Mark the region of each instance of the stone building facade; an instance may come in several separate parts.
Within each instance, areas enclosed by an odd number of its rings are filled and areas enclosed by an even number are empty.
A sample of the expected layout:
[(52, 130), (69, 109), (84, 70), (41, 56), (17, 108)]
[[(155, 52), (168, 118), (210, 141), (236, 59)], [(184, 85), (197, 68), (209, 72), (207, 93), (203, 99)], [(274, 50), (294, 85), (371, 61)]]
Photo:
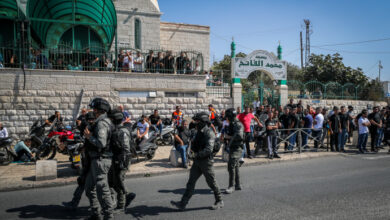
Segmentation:
[[(209, 52), (210, 42), (210, 27), (206, 26), (178, 23), (161, 22), (161, 17), (164, 13), (160, 11), (158, 0), (112, 0), (115, 6), (117, 17), (118, 46), (119, 48), (138, 49), (145, 53), (149, 50), (172, 50), (173, 52), (188, 51), (196, 51), (202, 53), (204, 70), (208, 70), (210, 66), (209, 62), (210, 58)], [(137, 48), (136, 43), (136, 21), (140, 22), (138, 27), (140, 40)], [(20, 5), (25, 12), (27, 0), (21, 0)], [(115, 51), (115, 42), (111, 46), (111, 50)]]
[(29, 129), (33, 122), (41, 117), (45, 119), (54, 114), (54, 110), (59, 110), (65, 119), (65, 124), (71, 124), (79, 113), (79, 109), (87, 106), (91, 99), (95, 97), (101, 97), (106, 99), (115, 107), (121, 104), (132, 114), (132, 118), (136, 119), (142, 115), (150, 115), (154, 109), (159, 109), (160, 114), (163, 118), (170, 117), (176, 105), (181, 106), (185, 116), (191, 117), (196, 113), (202, 111), (208, 111), (208, 105), (212, 103), (218, 112), (232, 106), (232, 102), (230, 98), (207, 96), (206, 80), (205, 76), (189, 75), (174, 75), (131, 73), (59, 71), (53, 70), (26, 70), (26, 75), (19, 69), (0, 69), (1, 80), (0, 85), (0, 120), (14, 138), (21, 138), (28, 133)]
[(179, 52), (185, 50), (192, 50), (201, 52), (203, 55), (204, 70), (209, 70), (209, 64), (210, 60), (209, 56), (210, 52), (209, 50), (210, 34), (210, 27), (208, 26), (193, 25), (187, 24), (178, 23), (160, 22), (160, 43), (161, 48), (167, 49), (171, 50), (175, 52)]

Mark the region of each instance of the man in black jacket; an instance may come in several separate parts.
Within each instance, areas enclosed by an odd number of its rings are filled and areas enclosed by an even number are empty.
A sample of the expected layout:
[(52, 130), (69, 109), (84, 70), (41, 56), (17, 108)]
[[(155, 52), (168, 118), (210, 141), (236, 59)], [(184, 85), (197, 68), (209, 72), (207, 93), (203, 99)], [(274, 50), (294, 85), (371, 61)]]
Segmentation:
[(194, 162), (190, 170), (190, 176), (187, 185), (186, 190), (182, 197), (181, 201), (177, 202), (171, 200), (171, 204), (178, 208), (180, 210), (184, 210), (189, 201), (193, 194), (196, 182), (202, 174), (205, 176), (208, 186), (213, 190), (215, 197), (215, 203), (210, 207), (214, 210), (221, 208), (224, 206), (219, 188), (216, 181), (215, 174), (213, 166), (214, 162), (213, 157), (213, 152), (215, 140), (215, 135), (213, 131), (210, 126), (209, 116), (206, 112), (197, 113), (193, 118), (196, 124), (197, 133), (193, 141), (191, 146), (193, 153)]

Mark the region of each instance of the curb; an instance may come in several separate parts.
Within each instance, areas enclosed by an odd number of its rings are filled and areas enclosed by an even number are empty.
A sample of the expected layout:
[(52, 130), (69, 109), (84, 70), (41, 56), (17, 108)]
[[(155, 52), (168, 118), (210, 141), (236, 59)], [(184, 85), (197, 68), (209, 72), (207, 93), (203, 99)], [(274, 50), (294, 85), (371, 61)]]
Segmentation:
[[(8, 192), (25, 190), (30, 189), (35, 189), (51, 187), (57, 187), (70, 185), (77, 184), (77, 177), (72, 177), (68, 178), (63, 178), (57, 179), (52, 182), (35, 182), (25, 185), (15, 186), (0, 188), (0, 192)], [(311, 155), (303, 157), (298, 157), (291, 159), (282, 160), (278, 159), (261, 161), (258, 161), (250, 163), (244, 163), (242, 167), (247, 167), (254, 166), (270, 164), (275, 163), (280, 163), (296, 161), (327, 157), (340, 156), (344, 156), (340, 153), (331, 153), (325, 152), (322, 154), (317, 154), (314, 156)], [(145, 178), (159, 176), (176, 174), (187, 173), (189, 172), (189, 169), (172, 169), (174, 170), (160, 171), (149, 172), (141, 173), (133, 173), (126, 174), (126, 179), (131, 178)], [(214, 170), (226, 169), (228, 163), (223, 163), (220, 165), (214, 166)]]

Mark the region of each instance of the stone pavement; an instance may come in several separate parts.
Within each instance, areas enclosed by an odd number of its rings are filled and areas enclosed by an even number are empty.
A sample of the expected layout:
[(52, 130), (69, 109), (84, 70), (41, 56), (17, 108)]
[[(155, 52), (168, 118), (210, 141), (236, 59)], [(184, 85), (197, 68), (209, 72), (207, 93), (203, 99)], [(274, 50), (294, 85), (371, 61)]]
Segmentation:
[[(35, 181), (35, 163), (12, 163), (7, 166), (0, 166), (0, 191), (8, 191), (43, 187), (67, 185), (76, 183), (77, 174), (75, 170), (71, 169), (69, 160), (67, 155), (63, 155), (57, 154), (56, 159), (58, 162), (57, 166), (58, 178), (54, 180), (40, 181)], [(131, 165), (131, 170), (127, 173), (127, 177), (146, 177), (167, 174), (175, 172), (187, 172), (189, 170), (172, 166), (169, 161), (170, 146), (162, 146), (164, 147), (159, 147), (153, 160), (149, 161), (141, 161)], [(277, 162), (315, 158), (329, 156), (340, 155), (340, 153), (328, 152), (325, 150), (319, 152), (287, 153), (280, 153), (282, 158), (270, 160), (264, 157), (266, 155), (259, 155), (252, 159), (245, 159), (244, 167), (245, 166), (265, 164), (273, 162)], [(222, 160), (221, 152), (215, 157), (215, 168), (226, 168), (227, 163)], [(355, 154), (356, 150), (352, 149), (349, 154)]]

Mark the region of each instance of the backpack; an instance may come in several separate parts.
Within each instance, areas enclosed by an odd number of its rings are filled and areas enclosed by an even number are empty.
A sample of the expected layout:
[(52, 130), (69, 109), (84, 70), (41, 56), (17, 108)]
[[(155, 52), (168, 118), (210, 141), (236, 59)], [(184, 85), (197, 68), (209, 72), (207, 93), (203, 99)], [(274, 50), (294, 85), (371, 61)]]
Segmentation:
[[(132, 138), (131, 137), (131, 132), (129, 127), (127, 126), (120, 126), (118, 127), (113, 129), (111, 133), (110, 140), (110, 146), (112, 151), (114, 155), (120, 155), (124, 153), (122, 152), (131, 152), (131, 143)], [(128, 131), (129, 135), (129, 144), (130, 148), (128, 149), (123, 149), (127, 146), (122, 146), (122, 143), (118, 140), (120, 140), (120, 134), (122, 129), (126, 129)]]

